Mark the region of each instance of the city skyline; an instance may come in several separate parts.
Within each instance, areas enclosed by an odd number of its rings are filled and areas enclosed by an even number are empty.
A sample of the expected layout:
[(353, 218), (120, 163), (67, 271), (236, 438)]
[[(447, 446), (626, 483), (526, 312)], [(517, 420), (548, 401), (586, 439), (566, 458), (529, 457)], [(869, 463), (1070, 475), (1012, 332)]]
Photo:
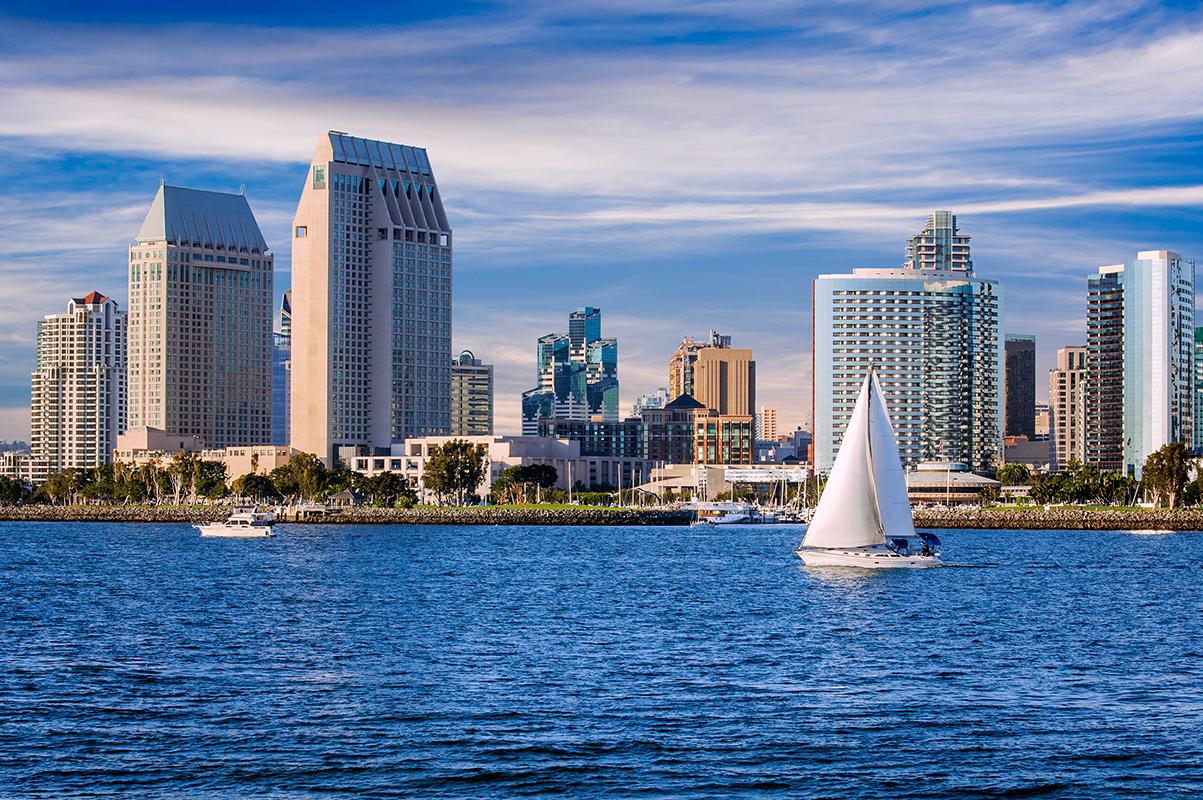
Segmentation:
[[(372, 16), (371, 29), (279, 27), (279, 10), (230, 12), (203, 28), (159, 16), (96, 10), (64, 27), (52, 11), (10, 10), (5, 18), (6, 117), (0, 147), (25, 165), (7, 189), (0, 283), (13, 302), (0, 322), (0, 438), (27, 438), (35, 321), (99, 285), (126, 309), (127, 250), (161, 175), (171, 184), (246, 194), (276, 260), (275, 307), (290, 284), (289, 226), (315, 138), (330, 127), (388, 141), (417, 142), (431, 150), (457, 231), (453, 352), (467, 347), (496, 366), (497, 430), (519, 431), (519, 398), (534, 365), (530, 345), (560, 308), (589, 304), (607, 308), (607, 334), (624, 342), (619, 372), (623, 406), (663, 384), (663, 363), (683, 332), (709, 326), (731, 333), (761, 361), (756, 400), (779, 407), (783, 429), (804, 421), (810, 392), (809, 283), (818, 274), (900, 265), (899, 248), (933, 209), (951, 209), (974, 238), (974, 267), (1009, 290), (1002, 330), (1037, 335), (1037, 392), (1059, 348), (1085, 342), (1085, 279), (1093, 270), (1147, 249), (1202, 253), (1203, 164), (1196, 82), (1203, 28), (1183, 11), (1072, 4), (968, 9), (872, 6), (856, 21), (835, 9), (764, 13), (671, 7), (652, 19), (620, 7), (607, 12), (407, 6), (408, 24)], [(360, 79), (419, 52), (422, 88), (368, 91)], [(921, 135), (886, 124), (906, 105), (922, 102), (930, 120)], [(347, 45), (367, 34), (379, 44), (361, 67), (339, 61)], [(936, 24), (951, 33), (924, 56), (909, 51)], [(553, 68), (531, 71), (519, 55), (533, 45)], [(737, 97), (749, 113), (733, 121), (716, 99)], [(732, 274), (755, 277), (739, 296), (721, 290)], [(40, 49), (53, 37), (61, 54), (48, 72)], [(664, 281), (676, 303), (647, 288), (648, 275)], [(902, 67), (885, 77), (865, 77), (887, 61)], [(696, 158), (701, 151), (725, 153), (725, 162)], [(453, 70), (468, 48), (480, 57)], [(151, 40), (137, 34), (149, 23), (160, 33)], [(491, 310), (505, 313), (505, 326), (493, 325)], [(763, 81), (748, 88), (749, 68)]]

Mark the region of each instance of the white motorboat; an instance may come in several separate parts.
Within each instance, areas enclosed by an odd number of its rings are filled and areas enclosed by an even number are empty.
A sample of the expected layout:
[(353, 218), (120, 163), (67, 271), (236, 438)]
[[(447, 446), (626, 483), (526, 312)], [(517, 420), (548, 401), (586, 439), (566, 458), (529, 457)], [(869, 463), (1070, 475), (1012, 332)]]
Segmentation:
[(211, 522), (194, 525), (203, 537), (244, 538), (260, 538), (273, 536), (273, 515), (269, 512), (261, 512), (253, 510), (237, 510), (224, 522)]
[(708, 526), (768, 523), (777, 521), (775, 517), (764, 513), (750, 503), (740, 502), (699, 502), (694, 507), (696, 519), (690, 524), (695, 527)]
[(920, 568), (941, 566), (938, 537), (928, 533), (915, 533), (906, 482), (889, 416), (874, 372), (871, 368), (864, 382), (825, 490), (797, 553), (807, 566), (838, 566), (872, 568)]

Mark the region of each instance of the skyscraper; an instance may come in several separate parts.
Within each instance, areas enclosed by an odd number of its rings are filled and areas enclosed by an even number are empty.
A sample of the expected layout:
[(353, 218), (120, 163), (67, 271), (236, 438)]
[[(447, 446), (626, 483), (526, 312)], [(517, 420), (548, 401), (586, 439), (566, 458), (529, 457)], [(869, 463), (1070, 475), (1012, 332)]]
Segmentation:
[(1194, 261), (1169, 251), (1139, 251), (1135, 259), (1124, 264), (1104, 266), (1088, 282), (1087, 460), (1101, 469), (1120, 470), (1139, 478), (1146, 456), (1169, 442), (1194, 442)]
[(1192, 448), (1196, 455), (1203, 455), (1203, 327), (1196, 327), (1194, 335), (1194, 374), (1193, 439)]
[(891, 416), (904, 466), (928, 460), (965, 462), (974, 470), (992, 470), (1002, 453), (1003, 397), (1003, 343), (1000, 327), (1002, 300), (997, 282), (973, 277), (968, 238), (957, 233), (953, 215), (936, 211), (925, 230), (910, 241), (907, 264), (901, 269), (856, 269), (850, 274), (821, 275), (813, 283), (813, 420), (816, 469), (830, 470), (868, 368), (876, 368)]
[(159, 428), (171, 436), (193, 436), (212, 448), (267, 443), (271, 435), (271, 340), (273, 259), (245, 196), (161, 185), (129, 252), (129, 377), (128, 428)]
[(114, 301), (94, 291), (83, 297), (69, 300), (66, 313), (47, 316), (37, 324), (37, 364), (31, 379), (31, 463), (35, 482), (41, 482), (51, 473), (70, 468), (93, 468), (110, 462), (117, 435), (125, 430), (127, 318)]
[(617, 374), (618, 344), (616, 339), (601, 337), (601, 310), (593, 307), (582, 307), (569, 314), (569, 333), (551, 333), (539, 338), (536, 344), (537, 386), (523, 393), (522, 404), (523, 435), (538, 435), (540, 419), (599, 420), (617, 421), (619, 416), (619, 386)]
[(288, 446), (291, 372), (291, 290), (284, 292), (281, 303), (279, 330), (273, 333), (272, 409), (272, 428), (271, 445)]
[(949, 211), (935, 211), (930, 214), (923, 230), (911, 238), (907, 246), (905, 269), (961, 272), (972, 275), (973, 269), (970, 253), (970, 237), (959, 234), (956, 216)]
[(648, 394), (641, 395), (633, 402), (631, 416), (641, 416), (644, 411), (650, 409), (661, 409), (665, 407), (671, 399), (667, 388), (661, 387)]
[(708, 341), (700, 342), (690, 337), (685, 337), (671, 358), (669, 364), (669, 391), (674, 398), (686, 394), (720, 414), (755, 416), (755, 363), (750, 349), (737, 349), (731, 347), (732, 337), (711, 330)]
[(1057, 367), (1049, 371), (1048, 382), (1048, 404), (1052, 444), (1050, 450), (1053, 456), (1050, 468), (1055, 471), (1064, 469), (1072, 462), (1086, 463), (1085, 430), (1085, 393), (1087, 378), (1087, 348), (1079, 346), (1059, 348), (1057, 352)]
[(760, 412), (755, 416), (756, 424), (755, 437), (757, 441), (776, 441), (778, 433), (778, 412), (775, 406), (762, 405)]
[(412, 437), (445, 433), (450, 429), (452, 236), (439, 191), (424, 149), (328, 132), (319, 139), (293, 222), (292, 257), (292, 334), (291, 447), (315, 454), (331, 465)]
[(494, 384), (493, 365), (484, 363), (468, 350), (463, 350), (453, 362), (451, 369), (451, 434), (459, 436), (492, 435), (494, 419)]
[(1004, 431), (1006, 436), (1024, 436), (1031, 440), (1035, 435), (1035, 390), (1036, 348), (1035, 337), (1028, 335), (1008, 334), (1005, 338), (1005, 420)]

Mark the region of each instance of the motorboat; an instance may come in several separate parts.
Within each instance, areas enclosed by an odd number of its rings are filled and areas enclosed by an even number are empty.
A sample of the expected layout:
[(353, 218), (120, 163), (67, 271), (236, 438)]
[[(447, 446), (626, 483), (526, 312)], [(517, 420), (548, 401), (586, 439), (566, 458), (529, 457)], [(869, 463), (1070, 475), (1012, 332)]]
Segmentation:
[(203, 537), (244, 538), (257, 538), (270, 537), (274, 535), (272, 528), (274, 518), (270, 512), (262, 512), (253, 509), (249, 510), (238, 510), (225, 520), (198, 524), (194, 526)]
[(915, 533), (906, 480), (889, 416), (874, 370), (870, 369), (863, 384), (827, 484), (797, 554), (807, 566), (836, 566), (870, 568), (920, 568), (941, 566), (938, 536), (928, 533)]
[(699, 527), (727, 525), (756, 524), (776, 522), (776, 517), (762, 511), (752, 504), (744, 502), (699, 502), (694, 507), (696, 517), (690, 526)]

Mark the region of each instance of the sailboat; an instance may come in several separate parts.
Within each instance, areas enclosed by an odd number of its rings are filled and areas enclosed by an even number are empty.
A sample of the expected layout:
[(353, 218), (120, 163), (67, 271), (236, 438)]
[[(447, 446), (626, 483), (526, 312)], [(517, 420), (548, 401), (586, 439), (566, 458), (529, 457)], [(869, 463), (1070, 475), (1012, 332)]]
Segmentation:
[(796, 552), (807, 566), (844, 566), (868, 568), (918, 568), (940, 566), (938, 538), (928, 533), (915, 533), (907, 491), (906, 481), (889, 417), (875, 373), (871, 368), (863, 384), (828, 481), (802, 543)]

